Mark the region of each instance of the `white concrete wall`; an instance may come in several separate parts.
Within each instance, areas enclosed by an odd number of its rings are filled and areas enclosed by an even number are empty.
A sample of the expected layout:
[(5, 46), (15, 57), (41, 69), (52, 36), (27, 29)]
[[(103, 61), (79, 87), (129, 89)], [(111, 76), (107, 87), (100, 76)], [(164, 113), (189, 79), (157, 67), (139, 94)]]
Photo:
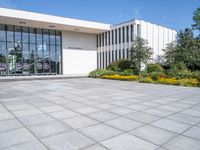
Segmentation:
[(97, 54), (96, 39), (96, 35), (92, 34), (79, 33), (73, 32), (69, 32), (65, 31), (67, 32), (62, 32), (62, 42), (63, 70), (63, 74), (68, 75), (73, 74), (88, 75), (89, 72), (97, 68)]
[(147, 40), (149, 44), (149, 46), (153, 49), (154, 53), (153, 55), (153, 59), (156, 60), (158, 56), (162, 56), (164, 53), (163, 54), (163, 49), (165, 49), (168, 43), (170, 43), (176, 40), (176, 31), (168, 28), (153, 24), (140, 20), (136, 20), (135, 23), (140, 25), (141, 27), (141, 37)]
[[(127, 49), (130, 49), (133, 43), (134, 42), (130, 40), (131, 30), (131, 25), (132, 25), (134, 29), (133, 34), (135, 39), (136, 37), (140, 37), (147, 40), (149, 44), (149, 46), (153, 49), (154, 53), (152, 57), (152, 59), (154, 62), (158, 60), (158, 58), (164, 54), (162, 50), (166, 48), (167, 44), (172, 42), (176, 40), (176, 31), (171, 29), (154, 24), (141, 20), (134, 20), (119, 24), (111, 27), (111, 30), (114, 30), (114, 44), (110, 43), (112, 44), (106, 46), (105, 43), (98, 47), (98, 51), (99, 55), (102, 54), (102, 52), (114, 51), (114, 53), (110, 55), (110, 62), (112, 62), (111, 58), (114, 56), (114, 62), (116, 57), (115, 57), (118, 53), (118, 58), (116, 59), (119, 59), (119, 49), (123, 50), (124, 48), (125, 50), (125, 59), (127, 59), (127, 53), (128, 53)], [(98, 68), (105, 69), (109, 64), (105, 64), (106, 60), (109, 61), (109, 58), (104, 55), (104, 64), (101, 56), (101, 61), (99, 56), (98, 61)], [(119, 33), (119, 29), (121, 29), (121, 43), (117, 42), (117, 45), (115, 42), (115, 30), (116, 28), (118, 33)], [(123, 44), (122, 35), (122, 28), (125, 27), (125, 41)], [(128, 32), (129, 38), (129, 42), (127, 42), (127, 36), (126, 27), (129, 26), (129, 34)], [(104, 38), (103, 40), (101, 35), (101, 38), (102, 39), (98, 39), (102, 41), (101, 43), (105, 42)], [(110, 34), (110, 38), (112, 41), (112, 34)], [(117, 39), (119, 39), (119, 34), (117, 34)], [(102, 35), (104, 34), (105, 36), (105, 32), (101, 34)], [(137, 29), (139, 29), (139, 32), (137, 32)], [(121, 54), (121, 59), (122, 57), (122, 52)], [(98, 37), (100, 38), (99, 34)]]

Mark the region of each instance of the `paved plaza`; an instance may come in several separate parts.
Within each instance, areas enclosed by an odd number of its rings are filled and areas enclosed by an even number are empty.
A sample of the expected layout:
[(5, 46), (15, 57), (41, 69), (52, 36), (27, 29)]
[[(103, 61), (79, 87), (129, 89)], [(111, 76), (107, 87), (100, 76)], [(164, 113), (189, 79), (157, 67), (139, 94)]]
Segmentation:
[(105, 80), (85, 78), (77, 79), (48, 80), (36, 81), (0, 82), (0, 150), (200, 150), (200, 88), (193, 88), (140, 83), (134, 82)]

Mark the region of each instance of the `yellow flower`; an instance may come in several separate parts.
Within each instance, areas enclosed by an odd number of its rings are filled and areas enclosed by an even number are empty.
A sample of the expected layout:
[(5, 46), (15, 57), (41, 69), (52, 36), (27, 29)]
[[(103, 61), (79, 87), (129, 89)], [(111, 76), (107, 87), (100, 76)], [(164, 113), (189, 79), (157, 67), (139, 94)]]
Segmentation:
[(117, 75), (106, 75), (102, 76), (103, 79), (107, 79), (118, 80), (138, 80), (139, 78), (139, 76), (132, 75), (128, 76), (123, 76), (119, 75), (115, 74)]

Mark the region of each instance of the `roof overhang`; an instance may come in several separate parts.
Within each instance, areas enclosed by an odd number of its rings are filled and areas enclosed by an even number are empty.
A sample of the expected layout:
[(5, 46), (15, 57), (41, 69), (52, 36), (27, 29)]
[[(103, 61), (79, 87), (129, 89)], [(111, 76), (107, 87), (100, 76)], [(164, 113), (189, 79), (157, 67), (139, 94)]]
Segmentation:
[(110, 30), (111, 25), (107, 24), (100, 23), (89, 21), (80, 20), (67, 18), (55, 16), (48, 15), (37, 13), (30, 12), (18, 10), (4, 8), (0, 8), (0, 23), (2, 24), (6, 24), (24, 26), (41, 28), (58, 30), (65, 31), (81, 32), (86, 33), (96, 34)]

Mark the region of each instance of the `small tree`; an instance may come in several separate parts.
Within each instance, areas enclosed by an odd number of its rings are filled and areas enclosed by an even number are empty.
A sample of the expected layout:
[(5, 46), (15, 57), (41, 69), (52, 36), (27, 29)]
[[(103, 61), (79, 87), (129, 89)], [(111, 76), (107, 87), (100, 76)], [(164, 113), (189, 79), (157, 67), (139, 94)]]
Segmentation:
[(130, 59), (133, 63), (133, 65), (134, 63), (140, 72), (141, 69), (141, 65), (144, 64), (146, 65), (150, 60), (151, 57), (153, 53), (152, 48), (151, 49), (148, 45), (148, 42), (145, 40), (139, 37), (138, 38), (137, 37), (135, 41), (134, 39), (133, 45), (130, 50)]
[(185, 64), (188, 68), (195, 69), (193, 68), (199, 66), (200, 60), (200, 46), (198, 46), (198, 40), (194, 38), (194, 36), (192, 30), (187, 28), (187, 29), (179, 31), (177, 43), (170, 43), (164, 51), (165, 53), (164, 58), (165, 56), (166, 65), (172, 66), (170, 65), (174, 64)]
[(192, 25), (193, 29), (198, 30), (200, 31), (200, 7), (198, 8), (194, 11), (193, 16), (194, 24)]

